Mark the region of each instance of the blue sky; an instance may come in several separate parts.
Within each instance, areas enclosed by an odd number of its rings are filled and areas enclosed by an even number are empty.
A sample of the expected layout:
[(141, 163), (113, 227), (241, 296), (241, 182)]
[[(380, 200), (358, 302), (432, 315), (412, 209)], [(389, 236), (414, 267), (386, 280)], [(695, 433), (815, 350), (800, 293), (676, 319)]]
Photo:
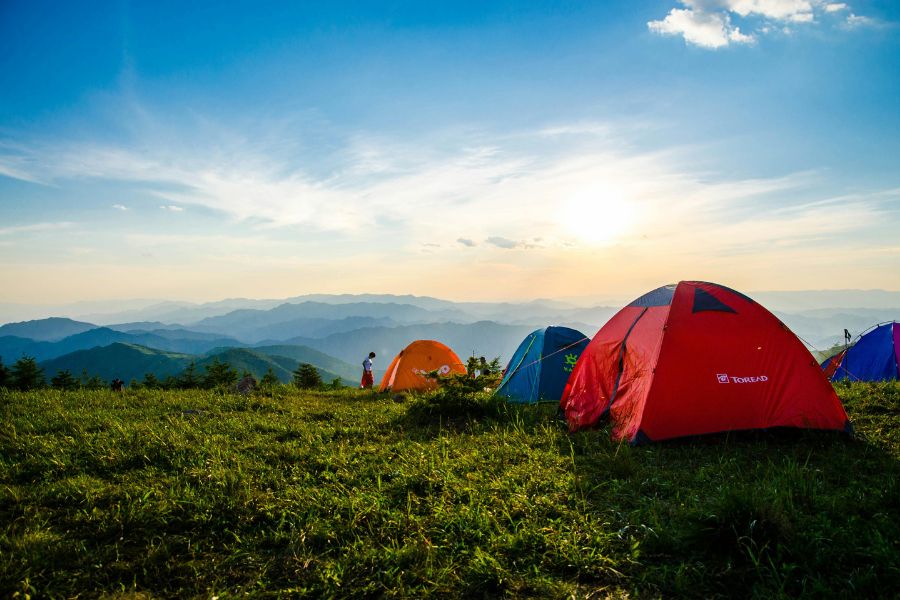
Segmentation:
[(609, 2), (128, 3), (0, 3), (0, 272), (16, 284), (0, 290), (0, 302), (39, 302), (148, 297), (207, 300), (230, 296), (274, 297), (313, 292), (386, 292), (428, 294), (457, 299), (518, 299), (636, 293), (679, 279), (709, 279), (744, 289), (900, 288), (900, 8), (893, 2), (794, 0), (664, 0)]

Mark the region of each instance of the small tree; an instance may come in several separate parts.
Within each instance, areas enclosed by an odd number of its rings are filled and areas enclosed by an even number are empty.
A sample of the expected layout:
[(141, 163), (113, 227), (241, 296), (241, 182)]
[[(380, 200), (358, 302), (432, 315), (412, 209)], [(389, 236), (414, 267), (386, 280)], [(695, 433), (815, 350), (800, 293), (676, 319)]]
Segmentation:
[(293, 373), (293, 382), (298, 388), (305, 389), (317, 388), (322, 386), (322, 379), (317, 369), (313, 366), (307, 363), (301, 363)]
[(502, 369), (501, 358), (500, 356), (496, 356), (487, 364), (491, 373), (496, 374), (500, 373)]
[(342, 383), (340, 378), (334, 378), (331, 382), (329, 387), (333, 390), (338, 390), (344, 387)]
[(28, 357), (23, 355), (13, 366), (11, 370), (11, 375), (13, 387), (24, 391), (45, 386), (45, 381), (43, 369), (38, 366), (35, 357)]
[(473, 377), (475, 372), (479, 367), (479, 363), (478, 359), (474, 356), (470, 356), (467, 360), (466, 366), (467, 374)]
[(227, 363), (221, 362), (216, 357), (211, 363), (206, 366), (206, 373), (203, 380), (203, 387), (209, 388), (226, 387), (234, 386), (238, 379), (238, 372)]
[(142, 385), (141, 384), (136, 378), (132, 378), (129, 384), (128, 383), (128, 388), (131, 389), (136, 390), (141, 389)]
[(271, 366), (270, 366), (267, 371), (262, 378), (260, 382), (260, 386), (266, 388), (274, 387), (280, 383), (278, 378)]
[(69, 390), (77, 389), (79, 386), (79, 382), (74, 377), (68, 369), (64, 370), (60, 370), (51, 380), (51, 386), (56, 389)]
[(143, 387), (150, 389), (155, 389), (160, 387), (161, 385), (155, 374), (149, 372), (145, 374), (142, 383)]
[(0, 388), (10, 387), (11, 383), (11, 378), (9, 370), (2, 362), (2, 357), (0, 357)]
[(196, 369), (195, 362), (192, 360), (178, 378), (178, 382), (177, 387), (184, 389), (187, 389), (199, 387), (200, 382), (196, 375)]
[(103, 389), (107, 386), (100, 376), (95, 374), (95, 375), (89, 377), (83, 385), (86, 389), (97, 390)]

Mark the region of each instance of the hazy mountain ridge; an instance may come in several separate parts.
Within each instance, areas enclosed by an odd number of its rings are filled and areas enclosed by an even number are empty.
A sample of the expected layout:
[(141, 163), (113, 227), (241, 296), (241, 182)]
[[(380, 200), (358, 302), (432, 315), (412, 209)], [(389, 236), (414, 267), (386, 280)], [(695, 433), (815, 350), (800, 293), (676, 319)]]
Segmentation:
[(309, 355), (312, 359), (300, 361), (290, 357), (273, 354), (257, 349), (231, 347), (200, 355), (168, 352), (138, 345), (118, 342), (106, 346), (77, 351), (39, 363), (48, 379), (59, 371), (68, 370), (77, 378), (83, 371), (90, 375), (97, 375), (106, 382), (118, 377), (127, 382), (134, 380), (141, 381), (147, 373), (152, 373), (161, 380), (169, 376), (178, 376), (193, 361), (196, 369), (195, 376), (201, 379), (208, 365), (218, 360), (227, 363), (240, 374), (247, 371), (259, 380), (270, 367), (282, 383), (291, 381), (293, 371), (302, 362), (307, 362), (316, 367), (325, 382), (338, 378), (345, 384), (354, 384), (355, 371), (349, 365), (331, 357), (322, 357), (321, 362), (326, 364), (317, 364), (316, 359), (322, 356), (312, 349), (284, 350), (295, 355)]
[(900, 307), (900, 291), (892, 291), (877, 289), (869, 290), (844, 289), (840, 290), (771, 291), (760, 291), (747, 294), (771, 310), (778, 310), (786, 312), (802, 312), (819, 309), (846, 309), (850, 310), (867, 309), (873, 309), (897, 311)]
[(142, 380), (145, 373), (152, 373), (161, 380), (168, 376), (180, 374), (194, 357), (184, 354), (172, 353), (131, 344), (117, 343), (102, 347), (80, 350), (39, 363), (48, 380), (59, 371), (68, 370), (77, 378), (83, 371), (90, 375), (99, 375), (106, 383), (117, 377), (127, 382), (133, 379)]
[(49, 317), (44, 319), (9, 323), (0, 326), (0, 337), (11, 337), (26, 338), (36, 341), (53, 342), (97, 327), (90, 323), (77, 321), (63, 317)]
[(251, 328), (262, 328), (300, 319), (305, 320), (319, 319), (326, 320), (361, 319), (389, 319), (400, 324), (443, 321), (461, 318), (465, 320), (467, 316), (461, 310), (443, 310), (433, 311), (407, 304), (385, 303), (359, 303), (329, 304), (318, 302), (304, 302), (300, 303), (285, 303), (268, 310), (252, 309), (244, 309), (233, 311), (222, 316), (212, 317), (190, 324), (191, 328), (201, 331), (214, 331), (223, 332), (238, 329), (245, 331)]
[(284, 356), (263, 352), (257, 349), (247, 348), (226, 348), (209, 354), (196, 362), (196, 366), (202, 370), (216, 360), (227, 363), (240, 374), (246, 371), (250, 373), (259, 381), (270, 367), (275, 374), (282, 383), (289, 383), (292, 379), (294, 371), (302, 361), (311, 364), (318, 370), (323, 381), (327, 383), (338, 378), (345, 385), (354, 384), (353, 375), (349, 374), (351, 370), (349, 365), (342, 365), (332, 357), (326, 357), (328, 364), (337, 365), (342, 374), (329, 369), (318, 363), (313, 359), (299, 360)]
[(900, 320), (900, 309), (871, 309), (867, 308), (853, 309), (831, 309), (817, 309), (795, 313), (783, 312), (775, 313), (790, 329), (809, 345), (818, 350), (824, 350), (837, 343), (843, 342), (845, 327), (854, 338), (878, 323), (895, 320)]
[[(137, 321), (139, 322), (116, 323), (105, 325), (96, 325), (98, 326), (129, 333), (156, 333), (162, 335), (160, 332), (165, 331), (190, 331), (184, 328), (184, 326), (179, 324), (168, 324), (157, 321)], [(209, 335), (203, 332), (192, 331), (190, 332), (200, 335)]]
[(365, 314), (365, 308), (359, 308), (357, 314), (350, 314), (348, 310), (340, 310), (327, 311), (318, 306), (298, 305), (283, 305), (269, 311), (244, 309), (204, 320), (190, 325), (193, 330), (215, 333), (227, 334), (249, 343), (257, 343), (268, 339), (279, 340), (297, 336), (312, 337), (322, 337), (338, 332), (373, 326), (390, 326), (401, 324), (391, 314), (406, 322), (412, 315), (402, 316), (399, 310), (388, 311), (382, 310), (372, 311), (376, 314)]
[(354, 381), (361, 375), (361, 365), (357, 366), (307, 346), (282, 344), (271, 346), (257, 346), (252, 350), (274, 357), (281, 357), (293, 361), (295, 366), (300, 363), (308, 363), (325, 370), (334, 373), (347, 380)]
[(458, 354), (462, 360), (472, 354), (490, 359), (499, 355), (503, 362), (507, 361), (525, 336), (534, 330), (533, 326), (499, 324), (491, 321), (484, 321), (467, 324), (451, 323), (438, 323), (409, 325), (391, 328), (375, 327), (334, 334), (322, 339), (302, 338), (292, 338), (285, 343), (308, 346), (351, 363), (360, 363), (369, 351), (374, 351), (378, 356), (376, 371), (384, 369), (397, 353), (413, 341), (419, 339), (434, 339), (446, 344)]
[(31, 340), (9, 336), (0, 337), (0, 357), (7, 363), (13, 362), (23, 355), (33, 356), (39, 361), (51, 359), (80, 350), (106, 346), (115, 343), (133, 344), (165, 351), (192, 354), (201, 354), (213, 348), (225, 346), (243, 346), (237, 339), (220, 336), (208, 336), (194, 332), (188, 332), (182, 337), (177, 337), (168, 332), (127, 333), (104, 327), (96, 327), (77, 334), (68, 336), (56, 342), (48, 342)]
[[(8, 365), (24, 354), (47, 360), (80, 350), (123, 343), (198, 356), (225, 348), (256, 347), (287, 347), (297, 344), (322, 353), (343, 364), (316, 365), (346, 378), (355, 379), (356, 366), (371, 349), (377, 352), (380, 361), (387, 361), (414, 339), (437, 339), (451, 346), (463, 359), (472, 353), (507, 360), (522, 338), (533, 329), (553, 324), (568, 324), (590, 336), (621, 308), (610, 306), (579, 306), (565, 302), (542, 300), (520, 303), (455, 302), (428, 297), (375, 294), (353, 295), (303, 295), (285, 300), (229, 299), (201, 305), (182, 303), (160, 303), (141, 309), (131, 309), (113, 316), (124, 317), (145, 310), (166, 311), (183, 316), (216, 310), (225, 313), (185, 323), (119, 319), (105, 327), (61, 317), (7, 324), (0, 328), (0, 334), (17, 332), (21, 335), (0, 335), (0, 355)], [(765, 292), (753, 295), (814, 349), (825, 349), (842, 340), (845, 327), (853, 336), (879, 322), (900, 319), (900, 309), (877, 305), (897, 301), (900, 306), (900, 292), (846, 290), (809, 292)], [(780, 310), (776, 304), (798, 305), (805, 297), (813, 307), (802, 310)], [(841, 301), (861, 303), (855, 308), (816, 305)]]
[[(124, 323), (147, 321), (156, 321), (162, 324), (187, 324), (242, 309), (267, 310), (286, 303), (318, 302), (332, 305), (362, 303), (375, 304), (384, 303), (407, 304), (431, 311), (459, 310), (477, 320), (501, 317), (509, 310), (519, 314), (530, 307), (560, 311), (593, 307), (609, 307), (616, 310), (641, 294), (640, 290), (632, 294), (598, 295), (590, 297), (566, 297), (562, 299), (540, 299), (518, 302), (459, 302), (426, 296), (386, 294), (309, 294), (280, 299), (232, 298), (202, 303), (178, 301), (144, 300), (97, 301), (39, 306), (0, 302), (0, 322), (7, 321), (45, 318), (51, 315), (107, 326)], [(773, 311), (800, 312), (817, 309), (884, 309), (900, 311), (900, 291), (844, 289), (837, 290), (773, 291), (743, 291)]]

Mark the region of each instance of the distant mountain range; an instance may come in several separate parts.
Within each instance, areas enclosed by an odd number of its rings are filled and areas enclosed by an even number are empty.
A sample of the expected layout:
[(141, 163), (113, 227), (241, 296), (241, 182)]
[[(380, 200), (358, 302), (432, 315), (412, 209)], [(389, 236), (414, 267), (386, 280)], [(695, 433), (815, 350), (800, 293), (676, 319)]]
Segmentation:
[[(259, 380), (270, 367), (279, 379), (285, 383), (291, 381), (293, 371), (302, 361), (315, 365), (326, 383), (338, 378), (346, 385), (355, 384), (356, 370), (348, 364), (341, 362), (310, 349), (292, 348), (283, 350), (292, 353), (291, 357), (268, 353), (259, 349), (229, 348), (199, 356), (162, 351), (137, 345), (116, 342), (107, 346), (77, 351), (40, 363), (48, 378), (62, 370), (68, 370), (77, 377), (84, 371), (91, 375), (97, 375), (107, 382), (117, 377), (127, 382), (134, 380), (141, 381), (147, 373), (151, 373), (161, 380), (169, 376), (178, 376), (193, 360), (197, 376), (202, 377), (207, 366), (216, 360), (227, 363), (239, 373), (248, 372)], [(327, 363), (333, 370), (319, 366), (320, 361)]]
[[(21, 321), (52, 316), (59, 316), (99, 325), (146, 321), (156, 321), (167, 324), (187, 325), (209, 317), (220, 316), (239, 309), (267, 310), (286, 303), (318, 302), (331, 305), (361, 303), (389, 303), (410, 305), (431, 311), (458, 310), (472, 317), (471, 321), (517, 319), (530, 310), (536, 310), (545, 316), (559, 311), (601, 307), (619, 308), (648, 289), (624, 295), (599, 293), (591, 297), (561, 297), (557, 299), (537, 299), (526, 302), (457, 302), (422, 296), (382, 294), (313, 294), (281, 299), (263, 299), (231, 298), (207, 303), (155, 300), (90, 301), (59, 305), (43, 305), (0, 303), (0, 322)], [(818, 309), (900, 309), (900, 291), (845, 289), (841, 290), (759, 291), (740, 289), (772, 310), (792, 313)], [(566, 290), (556, 290), (563, 295)]]
[[(144, 346), (170, 352), (194, 354), (204, 353), (214, 348), (243, 345), (236, 339), (207, 333), (182, 330), (165, 330), (124, 332), (104, 327), (98, 327), (52, 342), (43, 341), (16, 336), (0, 336), (0, 356), (6, 361), (16, 360), (23, 354), (34, 357), (40, 361), (55, 358), (74, 351), (109, 345), (117, 342)], [(31, 321), (42, 331), (46, 331), (45, 324), (40, 321)], [(21, 333), (28, 334), (28, 329), (23, 326), (16, 329)]]
[[(270, 367), (285, 381), (299, 362), (310, 362), (328, 377), (335, 376), (355, 383), (362, 358), (370, 351), (377, 352), (376, 376), (404, 346), (417, 339), (438, 339), (453, 348), (462, 359), (472, 354), (507, 361), (523, 337), (532, 330), (552, 324), (571, 326), (591, 337), (621, 306), (581, 306), (546, 299), (523, 303), (454, 302), (428, 297), (365, 294), (361, 295), (313, 295), (281, 300), (230, 299), (201, 305), (171, 301), (143, 306), (132, 304), (119, 313), (98, 313), (98, 322), (57, 317), (0, 325), (0, 357), (9, 365), (23, 355), (33, 356), (43, 363), (51, 377), (58, 368), (125, 379), (142, 378), (147, 371), (163, 377), (183, 369), (192, 359), (199, 365), (216, 357), (258, 375)], [(814, 350), (823, 350), (842, 340), (844, 327), (854, 335), (879, 322), (900, 318), (900, 292), (844, 290), (833, 292), (760, 292), (757, 297)], [(857, 308), (841, 305), (850, 302), (859, 303)]]
[(15, 323), (10, 323), (0, 326), (0, 336), (9, 337), (26, 338), (30, 341), (37, 342), (55, 342), (70, 336), (82, 333), (97, 328), (97, 326), (89, 323), (81, 322), (66, 318), (52, 317), (39, 320)]
[(416, 339), (432, 339), (440, 341), (452, 348), (462, 360), (471, 355), (484, 356), (489, 360), (499, 355), (502, 361), (508, 360), (523, 338), (536, 328), (534, 326), (504, 325), (489, 321), (468, 324), (448, 323), (436, 323), (400, 326), (391, 328), (383, 327), (365, 328), (348, 332), (336, 333), (320, 339), (306, 338), (290, 338), (286, 343), (307, 346), (349, 362), (360, 362), (371, 350), (377, 353), (376, 364), (386, 367), (393, 357)]

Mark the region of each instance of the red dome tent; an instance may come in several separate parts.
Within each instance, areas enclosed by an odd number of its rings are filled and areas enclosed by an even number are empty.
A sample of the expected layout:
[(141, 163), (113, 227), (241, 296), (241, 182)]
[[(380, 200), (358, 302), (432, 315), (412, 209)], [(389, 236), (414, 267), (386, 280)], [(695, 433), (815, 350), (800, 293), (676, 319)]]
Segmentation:
[(607, 413), (612, 417), (614, 438), (635, 443), (725, 431), (780, 427), (792, 427), (831, 430), (849, 430), (849, 423), (839, 399), (809, 351), (774, 315), (751, 299), (724, 286), (702, 282), (684, 282), (652, 290), (621, 310), (598, 332), (582, 354), (567, 384), (560, 402), (572, 431), (593, 426)]

